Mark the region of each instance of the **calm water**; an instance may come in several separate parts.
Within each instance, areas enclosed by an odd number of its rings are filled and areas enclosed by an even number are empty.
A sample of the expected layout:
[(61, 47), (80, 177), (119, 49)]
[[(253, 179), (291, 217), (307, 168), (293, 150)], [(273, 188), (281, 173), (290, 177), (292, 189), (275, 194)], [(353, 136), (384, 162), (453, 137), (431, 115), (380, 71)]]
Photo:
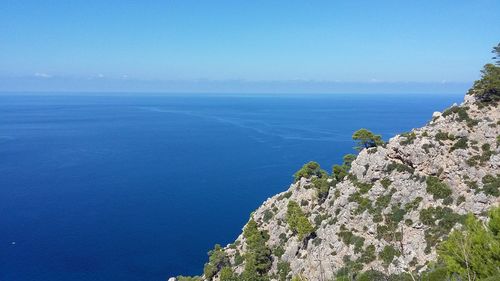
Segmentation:
[(169, 276), (181, 274), (200, 274), (207, 252), (216, 243), (227, 244), (237, 237), (250, 212), (268, 197), (287, 188), (293, 173), (305, 162), (316, 159), (327, 170), (345, 154), (352, 152), (353, 143), (349, 137), (355, 129), (365, 127), (382, 134), (386, 140), (395, 134), (426, 124), (433, 113), (463, 99), (461, 95), (393, 95), (215, 96), (192, 95), (176, 96), (14, 96), (0, 95), (0, 280), (65, 280), (121, 280), (164, 280)]

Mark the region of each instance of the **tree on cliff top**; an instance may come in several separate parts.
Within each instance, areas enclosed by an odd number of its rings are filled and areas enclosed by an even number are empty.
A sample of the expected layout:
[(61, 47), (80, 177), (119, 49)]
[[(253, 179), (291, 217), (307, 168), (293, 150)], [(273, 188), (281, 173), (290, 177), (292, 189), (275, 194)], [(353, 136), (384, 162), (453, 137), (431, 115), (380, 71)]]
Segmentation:
[(492, 58), (497, 60), (496, 65), (490, 63), (485, 65), (481, 73), (481, 79), (475, 81), (473, 86), (469, 92), (471, 94), (477, 97), (479, 101), (484, 102), (491, 102), (495, 103), (500, 101), (500, 43), (491, 51), (496, 55)]
[(363, 128), (358, 130), (352, 135), (352, 139), (356, 141), (358, 141), (358, 145), (355, 149), (361, 150), (365, 148), (375, 147), (383, 144), (382, 140), (381, 135), (376, 135), (374, 134), (370, 131), (366, 129)]
[(496, 59), (496, 64), (499, 65), (500, 65), (500, 43), (498, 43), (498, 45), (494, 47), (493, 48), (492, 54), (493, 53), (496, 55), (492, 58), (495, 59)]

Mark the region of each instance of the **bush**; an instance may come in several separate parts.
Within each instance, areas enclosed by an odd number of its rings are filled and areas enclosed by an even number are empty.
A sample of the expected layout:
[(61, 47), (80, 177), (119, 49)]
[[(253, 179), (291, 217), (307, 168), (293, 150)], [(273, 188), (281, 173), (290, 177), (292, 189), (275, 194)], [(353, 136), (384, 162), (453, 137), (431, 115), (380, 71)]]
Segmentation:
[(371, 208), (371, 203), (370, 199), (362, 196), (360, 192), (355, 192), (348, 197), (348, 201), (350, 202), (354, 202), (358, 203), (358, 207), (355, 211), (356, 214), (360, 214), (364, 212), (366, 210)]
[(359, 151), (365, 148), (375, 147), (383, 145), (384, 143), (382, 140), (381, 135), (376, 135), (372, 133), (372, 132), (368, 130), (363, 128), (364, 129), (360, 129), (353, 134), (352, 137), (353, 140), (358, 141), (358, 146), (356, 147)]
[(358, 189), (360, 193), (364, 194), (368, 192), (373, 186), (373, 184), (369, 183), (365, 183), (358, 180), (353, 174), (349, 175), (349, 179), (353, 184)]
[(341, 165), (334, 165), (332, 169), (333, 171), (332, 173), (335, 180), (340, 181), (344, 179), (348, 174), (348, 172), (351, 167), (352, 162), (356, 159), (356, 156), (352, 154), (348, 154), (343, 157), (343, 164)]
[(396, 225), (401, 221), (402, 221), (406, 212), (404, 209), (401, 209), (395, 206), (392, 206), (391, 213), (389, 216), (391, 222), (395, 225)]
[(271, 210), (267, 209), (264, 212), (263, 220), (266, 224), (268, 222), (273, 218), (274, 214)]
[(292, 192), (291, 191), (287, 191), (289, 192), (286, 192), (278, 196), (278, 201), (285, 199), (285, 198), (288, 199), (292, 196)]
[(438, 248), (438, 253), (441, 260), (443, 260), (449, 273), (459, 275), (463, 280), (467, 280), (469, 276), (476, 276), (478, 280), (483, 280), (489, 277), (500, 276), (500, 235), (498, 235), (500, 230), (500, 208), (496, 207), (490, 211), (490, 220), (488, 226), (485, 225), (471, 214), (467, 217), (464, 230), (456, 231), (451, 233), (447, 240), (442, 243)]
[(457, 142), (450, 148), (450, 152), (451, 152), (457, 149), (466, 149), (468, 146), (468, 139), (465, 137), (460, 137)]
[(220, 274), (220, 281), (237, 281), (238, 279), (235, 275), (233, 271), (230, 267), (225, 267), (221, 269)]
[(490, 195), (497, 197), (500, 196), (500, 173), (497, 177), (487, 174), (489, 175), (485, 175), (482, 179), (483, 187), (482, 189), (485, 194)]
[(398, 250), (397, 250), (392, 246), (386, 245), (383, 249), (379, 254), (379, 258), (383, 261), (384, 265), (387, 266), (392, 263), (393, 260), (395, 256), (399, 256), (400, 254)]
[(409, 133), (405, 133), (401, 134), (401, 137), (404, 137), (405, 139), (401, 141), (400, 142), (401, 145), (405, 145), (412, 144), (416, 138), (416, 134), (413, 132)]
[(467, 112), (467, 110), (470, 108), (466, 107), (454, 106), (444, 111), (442, 115), (445, 117), (449, 115), (454, 114), (456, 113), (458, 117), (457, 119), (462, 122), (465, 121), (468, 127), (472, 127), (478, 124), (478, 121), (470, 118)]
[(390, 173), (395, 170), (399, 172), (407, 172), (411, 174), (415, 173), (414, 172), (414, 168), (404, 164), (395, 162), (391, 162), (391, 163), (387, 165), (386, 170), (389, 174)]
[(175, 278), (179, 281), (202, 281), (202, 278), (198, 276), (192, 276), (194, 277), (188, 276), (178, 276)]
[(322, 203), (327, 197), (329, 193), (330, 187), (330, 183), (329, 183), (327, 178), (323, 177), (321, 178), (314, 178), (312, 181), (316, 191), (316, 198), (317, 196), (319, 202)]
[(479, 102), (488, 104), (491, 103), (497, 103), (500, 99), (500, 67), (496, 66), (492, 64), (486, 64), (481, 72), (482, 76), (480, 80), (475, 81), (473, 86), (469, 92), (471, 94), (475, 96), (479, 101)]
[(243, 274), (246, 278), (250, 279), (255, 278), (258, 280), (260, 276), (263, 276), (271, 267), (272, 263), (271, 254), (271, 250), (267, 247), (266, 243), (270, 236), (265, 232), (259, 230), (256, 222), (252, 217), (245, 227), (243, 231), (243, 235), (246, 239), (247, 248), (247, 252), (245, 254), (245, 266)]
[(412, 201), (410, 202), (405, 205), (405, 210), (408, 211), (414, 210), (417, 209), (420, 203), (424, 199), (421, 197), (417, 197)]
[(369, 270), (360, 274), (359, 277), (356, 278), (356, 281), (378, 281), (387, 280), (387, 279), (386, 275), (381, 272), (374, 270)]
[(294, 176), (294, 180), (295, 182), (299, 181), (302, 177), (307, 178), (311, 178), (312, 176), (323, 177), (327, 177), (327, 175), (325, 171), (321, 169), (319, 164), (317, 162), (311, 161), (302, 166), (302, 168), (295, 173)]
[(375, 250), (375, 246), (373, 245), (368, 245), (359, 258), (358, 257), (358, 262), (364, 264), (368, 264), (376, 259)]
[(209, 262), (205, 264), (204, 269), (204, 274), (207, 279), (211, 279), (218, 272), (224, 267), (230, 265), (229, 259), (226, 253), (219, 244), (216, 244), (213, 250), (212, 250), (208, 252), (209, 258)]
[(425, 237), (427, 245), (426, 249), (426, 253), (429, 253), (431, 249), (443, 236), (447, 235), (450, 231), (457, 223), (462, 222), (464, 217), (460, 215), (453, 212), (450, 208), (446, 207), (437, 207), (435, 208), (431, 207), (427, 209), (422, 209), (420, 212), (420, 218), (421, 222), (429, 227), (425, 232)]
[(295, 201), (291, 200), (288, 204), (287, 209), (286, 220), (290, 228), (294, 233), (298, 234), (298, 239), (301, 240), (310, 235), (314, 230), (312, 225), (307, 218), (300, 207)]
[(392, 183), (392, 181), (391, 180), (387, 178), (382, 178), (384, 179), (380, 180), (381, 185), (385, 188), (387, 189)]
[(443, 202), (443, 205), (451, 205), (453, 202), (453, 198), (451, 197), (447, 197), (443, 200), (442, 204)]
[(439, 131), (435, 135), (435, 140), (440, 141), (450, 140), (454, 140), (454, 136), (445, 132)]
[(434, 147), (434, 145), (429, 143), (425, 143), (420, 147), (427, 153), (431, 152), (430, 151), (430, 148)]
[(284, 261), (279, 261), (277, 265), (277, 271), (279, 279), (279, 281), (286, 281), (287, 279), (287, 277), (291, 270), (290, 265), (288, 262)]
[(432, 194), (435, 200), (438, 199), (443, 199), (451, 195), (452, 194), (452, 190), (445, 183), (441, 182), (438, 178), (433, 176), (428, 176), (426, 182), (427, 186), (426, 191), (431, 194)]
[(388, 193), (388, 194), (381, 196), (380, 196), (376, 199), (375, 206), (377, 208), (381, 210), (386, 208), (388, 207), (392, 197), (393, 193), (391, 192)]

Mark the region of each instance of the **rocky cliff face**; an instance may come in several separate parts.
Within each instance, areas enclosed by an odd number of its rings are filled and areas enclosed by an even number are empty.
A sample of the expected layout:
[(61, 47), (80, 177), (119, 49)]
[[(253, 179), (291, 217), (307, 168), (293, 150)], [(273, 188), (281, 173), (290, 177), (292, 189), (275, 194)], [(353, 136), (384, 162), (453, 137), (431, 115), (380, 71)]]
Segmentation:
[[(432, 120), (426, 126), (394, 137), (385, 145), (362, 150), (352, 164), (347, 176), (338, 182), (334, 179), (325, 180), (329, 186), (327, 196), (319, 197), (314, 178), (301, 178), (286, 191), (266, 200), (251, 216), (260, 231), (267, 234), (266, 245), (272, 252), (272, 264), (267, 274), (273, 279), (289, 280), (293, 276), (302, 276), (310, 280), (331, 280), (340, 269), (365, 270), (373, 269), (389, 274), (425, 270), (428, 262), (436, 259), (436, 244), (454, 228), (467, 213), (473, 213), (481, 218), (490, 207), (499, 204), (500, 156), (500, 111), (497, 104), (483, 105), (468, 95), (462, 104), (453, 106), (442, 113), (434, 113)], [(287, 220), (287, 210), (290, 201), (296, 201), (315, 230), (306, 237), (302, 237), (292, 230)], [(242, 233), (234, 243), (223, 249), (235, 274), (243, 272), (245, 265), (244, 256), (248, 247), (247, 239)], [(217, 273), (211, 279), (218, 280), (221, 274)], [(278, 264), (285, 265), (285, 272)]]

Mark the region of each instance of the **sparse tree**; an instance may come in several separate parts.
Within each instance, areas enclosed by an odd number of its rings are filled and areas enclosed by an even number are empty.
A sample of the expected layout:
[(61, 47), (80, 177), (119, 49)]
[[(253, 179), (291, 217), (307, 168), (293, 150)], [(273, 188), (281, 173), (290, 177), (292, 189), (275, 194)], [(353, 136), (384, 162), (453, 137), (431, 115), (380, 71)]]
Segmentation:
[(496, 55), (492, 58), (496, 60), (496, 64), (499, 65), (500, 65), (500, 43), (498, 43), (498, 45), (494, 47), (493, 48), (492, 54), (493, 53)]
[(358, 130), (352, 135), (352, 140), (358, 141), (358, 145), (355, 149), (361, 150), (365, 148), (369, 148), (379, 146), (383, 144), (382, 140), (381, 135), (376, 135), (374, 134), (370, 131), (366, 129), (363, 128)]

